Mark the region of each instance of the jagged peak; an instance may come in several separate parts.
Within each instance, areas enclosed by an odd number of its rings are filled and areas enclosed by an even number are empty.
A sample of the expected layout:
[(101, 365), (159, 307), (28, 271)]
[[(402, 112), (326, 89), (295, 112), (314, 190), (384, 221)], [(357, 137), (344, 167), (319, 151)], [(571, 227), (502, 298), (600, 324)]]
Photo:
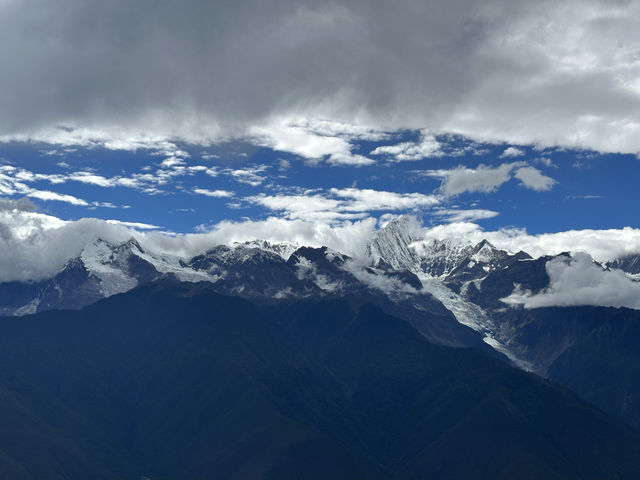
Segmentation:
[(392, 268), (397, 270), (408, 269), (412, 269), (416, 262), (415, 255), (410, 245), (418, 239), (416, 233), (419, 226), (417, 219), (411, 216), (401, 216), (389, 222), (382, 228), (376, 231), (373, 237), (366, 247), (366, 253), (374, 266), (387, 265)]
[(96, 236), (93, 241), (84, 246), (85, 250), (91, 247), (104, 247), (109, 248), (113, 250), (125, 248), (129, 249), (134, 248), (144, 253), (144, 249), (143, 248), (136, 238), (132, 236), (128, 239), (120, 242), (108, 240), (100, 236)]
[(474, 252), (480, 251), (481, 249), (486, 248), (493, 250), (498, 250), (493, 244), (486, 239), (483, 239), (474, 246)]
[(143, 248), (135, 237), (130, 237), (129, 239), (121, 243), (120, 246), (123, 246), (135, 248), (139, 250), (140, 252), (144, 253), (144, 249)]
[(233, 243), (233, 248), (255, 248), (277, 254), (286, 261), (300, 246), (297, 242), (279, 242), (275, 243), (259, 239), (255, 239), (253, 240)]
[(420, 227), (418, 220), (414, 216), (408, 215), (402, 215), (402, 216), (395, 218), (387, 223), (381, 228), (377, 230), (374, 236), (374, 240), (377, 238), (390, 235), (405, 238), (414, 238), (416, 233)]
[(294, 251), (289, 258), (289, 263), (299, 263), (302, 258), (311, 261), (323, 261), (325, 260), (332, 263), (342, 264), (351, 259), (351, 257), (331, 248), (326, 246), (318, 247), (313, 247), (303, 246)]

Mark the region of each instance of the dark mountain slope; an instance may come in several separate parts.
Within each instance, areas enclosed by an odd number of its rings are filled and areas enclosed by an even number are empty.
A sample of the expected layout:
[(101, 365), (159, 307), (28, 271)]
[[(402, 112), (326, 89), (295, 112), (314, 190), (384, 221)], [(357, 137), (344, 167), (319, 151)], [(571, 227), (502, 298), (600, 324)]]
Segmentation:
[[(280, 318), (314, 359), (325, 364), (344, 385), (351, 397), (350, 417), (359, 422), (361, 412), (367, 412), (366, 417), (358, 427), (358, 434), (376, 458), (384, 459), (401, 473), (400, 478), (510, 478), (606, 478), (621, 465), (601, 468), (599, 455), (617, 455), (609, 444), (620, 439), (606, 424), (610, 421), (570, 393), (551, 385), (535, 376), (518, 371), (470, 350), (449, 348), (426, 344), (409, 326), (366, 306), (358, 310), (346, 301), (294, 304)], [(627, 450), (627, 461), (640, 451), (634, 446)], [(590, 451), (594, 457), (583, 459), (581, 451)]]
[[(282, 413), (289, 389), (310, 390), (310, 398), (323, 397), (325, 391), (303, 359), (281, 337), (282, 331), (262, 319), (255, 309), (240, 299), (182, 290), (180, 285), (154, 286), (109, 299), (80, 312), (51, 312), (21, 319), (2, 320), (2, 376), (17, 376), (9, 387), (17, 405), (27, 405), (31, 417), (19, 422), (17, 428), (37, 429), (23, 441), (24, 449), (9, 434), (0, 450), (31, 474), (12, 478), (140, 478), (143, 474), (154, 479), (199, 478), (291, 478), (301, 474), (304, 478), (384, 478), (378, 468), (311, 426)], [(308, 460), (305, 452), (315, 451), (320, 463)], [(2, 410), (10, 417), (16, 416), (11, 407)], [(56, 459), (76, 468), (68, 471)]]
[(640, 323), (640, 311), (622, 308), (584, 306), (580, 307), (545, 308), (532, 310), (510, 309), (499, 318), (501, 322), (514, 326), (514, 341), (526, 348), (528, 355), (545, 369), (540, 373), (572, 390), (609, 413), (619, 417), (636, 427), (640, 427)]
[(192, 285), (163, 281), (103, 300), (78, 312), (51, 311), (29, 317), (0, 319), (0, 472), (13, 479), (48, 478), (188, 479), (465, 478), (633, 478), (640, 469), (640, 436), (566, 391), (476, 351), (430, 345), (412, 326), (356, 299), (314, 301), (255, 307), (240, 299), (218, 295), (206, 284)]

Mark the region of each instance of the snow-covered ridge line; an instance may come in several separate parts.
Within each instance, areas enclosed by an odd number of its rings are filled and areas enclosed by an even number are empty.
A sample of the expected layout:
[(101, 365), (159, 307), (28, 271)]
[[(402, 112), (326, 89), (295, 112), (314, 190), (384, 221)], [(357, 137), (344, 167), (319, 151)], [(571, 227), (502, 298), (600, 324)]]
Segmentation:
[[(219, 244), (193, 256), (173, 255), (156, 251), (135, 238), (115, 241), (97, 237), (88, 242), (77, 257), (72, 259), (53, 277), (39, 281), (8, 284), (0, 283), (0, 289), (7, 288), (4, 298), (11, 299), (7, 305), (0, 305), (0, 314), (21, 315), (53, 308), (77, 308), (167, 275), (189, 282), (207, 281), (222, 293), (263, 301), (342, 295), (360, 295), (405, 308), (430, 311), (432, 315), (421, 313), (425, 322), (437, 321), (438, 309), (453, 322), (450, 312), (458, 323), (480, 333), (484, 342), (508, 357), (523, 369), (533, 369), (516, 345), (512, 345), (510, 330), (498, 322), (501, 309), (521, 308), (512, 294), (514, 307), (499, 302), (514, 292), (516, 284), (528, 280), (534, 291), (523, 298), (525, 302), (548, 300), (549, 293), (566, 299), (571, 292), (558, 289), (557, 285), (567, 285), (568, 281), (555, 281), (579, 268), (589, 273), (594, 282), (614, 280), (624, 287), (632, 280), (622, 273), (602, 278), (599, 272), (617, 268), (640, 269), (640, 259), (628, 256), (606, 266), (591, 264), (591, 260), (567, 255), (553, 263), (548, 256), (534, 261), (526, 252), (511, 253), (497, 248), (486, 239), (472, 245), (466, 238), (440, 240), (419, 237), (421, 230), (411, 218), (400, 217), (376, 232), (365, 247), (365, 256), (351, 257), (329, 247), (306, 247), (293, 242), (272, 242), (257, 240)], [(638, 285), (635, 281), (626, 298), (637, 297)], [(587, 277), (579, 272), (574, 277), (581, 281)], [(552, 282), (543, 283), (547, 274)], [(549, 265), (558, 267), (549, 271)]]

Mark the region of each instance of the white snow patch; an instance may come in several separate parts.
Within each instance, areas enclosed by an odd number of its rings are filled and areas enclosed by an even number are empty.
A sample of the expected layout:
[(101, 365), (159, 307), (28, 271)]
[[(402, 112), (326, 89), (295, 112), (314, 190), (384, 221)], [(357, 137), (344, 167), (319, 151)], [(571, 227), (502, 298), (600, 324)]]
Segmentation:
[(508, 346), (508, 339), (502, 338), (498, 327), (487, 313), (480, 307), (470, 302), (449, 288), (439, 279), (434, 278), (424, 275), (418, 275), (423, 285), (423, 288), (444, 304), (447, 309), (452, 312), (458, 322), (471, 328), (474, 330), (483, 334), (483, 341), (505, 355), (515, 364), (521, 368), (528, 371), (532, 370), (532, 365), (528, 362), (518, 357)]

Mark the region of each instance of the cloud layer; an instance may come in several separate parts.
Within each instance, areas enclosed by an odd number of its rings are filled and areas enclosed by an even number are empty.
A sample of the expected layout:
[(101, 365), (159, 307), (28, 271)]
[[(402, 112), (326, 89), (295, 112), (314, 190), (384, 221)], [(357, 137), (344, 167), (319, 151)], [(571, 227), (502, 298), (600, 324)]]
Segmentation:
[[(324, 152), (336, 163), (366, 164), (370, 159), (337, 140), (304, 137), (307, 127), (290, 146), (279, 136), (279, 126), (301, 118), (318, 118), (376, 129), (417, 128), (519, 144), (542, 143), (635, 153), (640, 151), (640, 54), (640, 3), (621, 0), (580, 0), (531, 2), (523, 0), (445, 0), (384, 3), (292, 0), (217, 2), (152, 0), (95, 2), (77, 0), (1, 0), (0, 5), (0, 63), (6, 67), (0, 77), (0, 128), (3, 138), (38, 139), (59, 142), (94, 142), (123, 147), (165, 143), (174, 138), (199, 143), (238, 135), (258, 138), (264, 144), (309, 156)], [(385, 150), (399, 161), (437, 153), (437, 145), (427, 141)]]
[[(363, 256), (367, 243), (378, 228), (392, 218), (394, 214), (382, 214), (379, 221), (373, 214), (380, 209), (393, 211), (414, 200), (410, 196), (366, 190), (343, 189), (330, 192), (331, 196), (315, 198), (313, 194), (301, 195), (301, 199), (292, 198), (262, 198), (275, 210), (286, 211), (285, 217), (270, 217), (264, 220), (222, 221), (200, 233), (186, 234), (172, 234), (154, 230), (157, 226), (140, 223), (86, 218), (75, 221), (67, 221), (35, 211), (35, 207), (27, 200), (0, 200), (0, 281), (21, 280), (34, 280), (51, 276), (61, 269), (66, 261), (78, 255), (85, 245), (99, 237), (114, 242), (124, 241), (133, 236), (145, 247), (157, 252), (184, 257), (196, 255), (216, 245), (259, 239), (275, 242), (292, 242), (315, 247), (326, 246), (355, 257)], [(414, 234), (428, 242), (434, 239), (475, 243), (485, 238), (498, 247), (514, 252), (522, 249), (535, 256), (560, 253), (564, 251), (589, 252), (600, 262), (633, 253), (640, 253), (640, 229), (596, 230), (569, 231), (550, 234), (530, 235), (523, 230), (508, 230), (486, 231), (470, 220), (492, 217), (497, 213), (485, 210), (459, 210), (443, 209), (435, 205), (432, 214), (452, 223), (426, 228), (415, 222), (416, 230)], [(431, 205), (432, 197), (425, 196), (418, 199)], [(336, 220), (335, 208), (345, 219)], [(311, 209), (314, 218), (305, 218), (309, 213), (304, 209)], [(566, 280), (560, 276), (559, 286)], [(328, 207), (324, 202), (333, 202)]]
[(600, 266), (593, 262), (591, 256), (585, 253), (576, 253), (573, 258), (561, 257), (550, 260), (545, 266), (550, 279), (550, 286), (542, 292), (537, 294), (516, 290), (513, 294), (502, 300), (506, 303), (513, 304), (522, 304), (526, 308), (537, 308), (555, 306), (567, 306), (596, 305), (640, 309), (640, 283), (631, 279), (623, 272), (619, 270), (605, 270)]

